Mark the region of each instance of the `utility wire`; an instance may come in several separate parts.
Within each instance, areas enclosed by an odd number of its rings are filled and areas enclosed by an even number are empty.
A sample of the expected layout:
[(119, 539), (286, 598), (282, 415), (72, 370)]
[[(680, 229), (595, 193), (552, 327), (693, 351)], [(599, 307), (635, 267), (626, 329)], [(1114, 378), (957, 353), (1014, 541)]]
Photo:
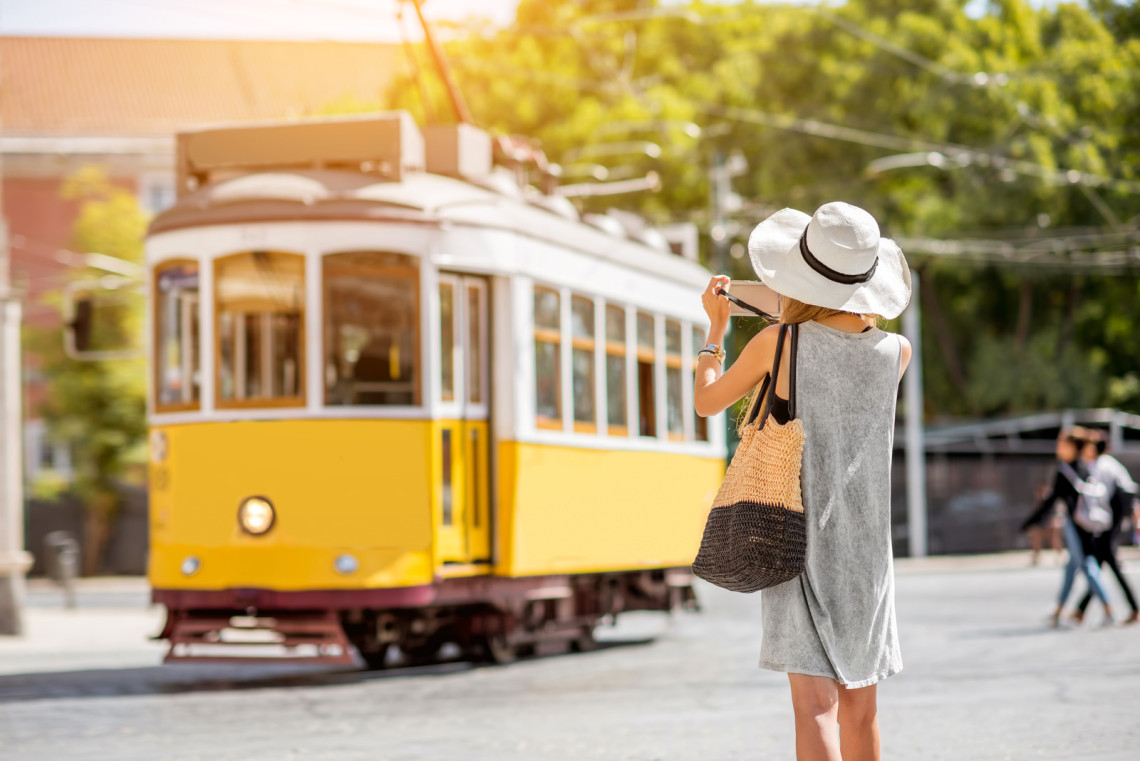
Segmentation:
[[(1038, 163), (1011, 158), (968, 146), (894, 135), (784, 114), (775, 114), (761, 110), (700, 101), (690, 101), (690, 105), (698, 112), (718, 118), (747, 123), (828, 139), (897, 151), (937, 153), (962, 166), (978, 166), (1010, 171), (1017, 174), (1039, 178), (1056, 185), (1085, 185), (1108, 188), (1130, 194), (1140, 194), (1140, 181), (1121, 179), (1073, 169), (1054, 169)], [(588, 80), (470, 58), (457, 58), (456, 63), (469, 68), (481, 68), (588, 92), (614, 94), (616, 89), (613, 84), (597, 80)]]

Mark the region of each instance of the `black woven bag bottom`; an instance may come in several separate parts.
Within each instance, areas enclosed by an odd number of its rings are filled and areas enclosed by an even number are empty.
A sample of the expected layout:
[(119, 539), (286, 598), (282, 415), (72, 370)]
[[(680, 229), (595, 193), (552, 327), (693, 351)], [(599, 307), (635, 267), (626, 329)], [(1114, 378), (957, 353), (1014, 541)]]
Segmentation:
[(806, 547), (806, 526), (804, 514), (783, 507), (753, 502), (740, 502), (712, 509), (707, 521), (698, 554), (691, 567), (695, 575), (720, 587), (736, 592), (753, 592), (794, 579), (804, 571)]

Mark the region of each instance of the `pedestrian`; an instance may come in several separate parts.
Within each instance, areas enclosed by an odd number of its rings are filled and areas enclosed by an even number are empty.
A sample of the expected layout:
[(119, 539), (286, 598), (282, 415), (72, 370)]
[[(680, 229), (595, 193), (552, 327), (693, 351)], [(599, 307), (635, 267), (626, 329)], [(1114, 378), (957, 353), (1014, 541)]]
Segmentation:
[[(1131, 614), (1123, 623), (1130, 624), (1140, 621), (1140, 609), (1133, 591), (1118, 562), (1117, 555), (1120, 531), (1125, 520), (1133, 508), (1137, 490), (1137, 486), (1125, 466), (1107, 452), (1108, 446), (1107, 438), (1099, 431), (1091, 431), (1093, 440), (1083, 450), (1084, 458), (1090, 470), (1095, 470), (1103, 479), (1111, 484), (1110, 504), (1112, 515), (1112, 527), (1093, 539), (1093, 553), (1099, 567), (1108, 566), (1115, 576), (1131, 609)], [(1091, 588), (1083, 596), (1072, 616), (1077, 623), (1081, 622), (1093, 595)]]
[(1106, 625), (1112, 622), (1111, 606), (1100, 579), (1099, 568), (1093, 553), (1093, 532), (1076, 521), (1081, 495), (1080, 490), (1096, 478), (1081, 459), (1081, 452), (1090, 440), (1090, 433), (1082, 428), (1073, 427), (1062, 431), (1058, 438), (1055, 452), (1059, 463), (1052, 489), (1045, 495), (1036, 511), (1023, 522), (1022, 530), (1038, 521), (1040, 517), (1051, 509), (1055, 500), (1060, 499), (1064, 503), (1066, 514), (1063, 531), (1068, 557), (1056, 608), (1050, 618), (1051, 625), (1059, 627), (1063, 608), (1071, 591), (1076, 574), (1080, 571), (1084, 573), (1091, 589), (1104, 606)]
[[(1031, 565), (1038, 566), (1040, 553), (1046, 537), (1059, 560), (1063, 549), (1061, 534), (1062, 516), (1056, 502), (1054, 510), (1046, 512), (1037, 523), (1023, 527), (1029, 536), (1031, 549)], [(1035, 490), (1034, 505), (1038, 504), (1043, 497), (1048, 493), (1050, 485), (1042, 482)]]
[[(805, 571), (797, 578), (762, 591), (761, 668), (787, 672), (795, 720), (797, 759), (836, 761), (858, 759), (880, 759), (876, 683), (902, 669), (895, 614), (890, 519), (890, 480), (897, 387), (912, 353), (906, 338), (878, 329), (878, 317), (896, 318), (910, 301), (910, 271), (898, 245), (880, 236), (878, 224), (866, 210), (838, 201), (820, 207), (813, 216), (791, 209), (780, 210), (760, 223), (751, 234), (748, 247), (751, 263), (760, 279), (780, 296), (779, 321), (799, 324), (794, 409), (805, 430), (801, 483), (807, 538)], [(694, 401), (697, 413), (706, 417), (725, 409), (757, 388), (774, 364), (778, 326), (769, 326), (751, 339), (731, 366), (721, 373), (721, 346), (729, 318), (729, 302), (716, 291), (730, 288), (728, 277), (713, 276), (701, 298), (712, 325), (695, 378)], [(789, 346), (785, 346), (773, 400), (773, 419), (778, 425), (789, 422)]]

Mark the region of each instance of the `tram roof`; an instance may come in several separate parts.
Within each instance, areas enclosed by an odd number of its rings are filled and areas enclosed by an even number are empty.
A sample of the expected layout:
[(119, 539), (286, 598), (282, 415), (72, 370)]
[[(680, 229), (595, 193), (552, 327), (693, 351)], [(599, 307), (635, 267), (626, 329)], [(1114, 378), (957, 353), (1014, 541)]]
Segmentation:
[(556, 211), (558, 203), (567, 200), (546, 196), (514, 196), (442, 175), (419, 172), (406, 174), (401, 181), (388, 181), (364, 173), (335, 170), (284, 170), (248, 174), (215, 182), (186, 195), (151, 221), (149, 236), (190, 228), (255, 223), (294, 222), (370, 221), (436, 225), (447, 224), (512, 232), (592, 255), (618, 260), (622, 263), (686, 282), (708, 277), (708, 271), (695, 262), (632, 239), (609, 232)]

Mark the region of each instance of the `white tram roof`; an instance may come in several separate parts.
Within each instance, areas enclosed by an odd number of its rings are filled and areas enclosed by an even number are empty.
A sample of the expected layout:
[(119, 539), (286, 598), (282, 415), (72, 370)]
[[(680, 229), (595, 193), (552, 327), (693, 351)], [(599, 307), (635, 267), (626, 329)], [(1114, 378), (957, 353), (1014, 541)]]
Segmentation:
[(509, 195), (446, 176), (420, 172), (407, 173), (400, 181), (385, 181), (373, 175), (349, 171), (327, 170), (289, 170), (253, 173), (211, 183), (180, 198), (175, 205), (158, 215), (150, 225), (149, 237), (183, 229), (256, 223), (368, 221), (439, 226), (443, 224), (507, 231), (606, 259), (684, 283), (698, 283), (709, 277), (708, 271), (693, 261), (569, 217), (557, 211), (559, 198), (546, 196), (535, 198), (533, 204), (521, 196)]

